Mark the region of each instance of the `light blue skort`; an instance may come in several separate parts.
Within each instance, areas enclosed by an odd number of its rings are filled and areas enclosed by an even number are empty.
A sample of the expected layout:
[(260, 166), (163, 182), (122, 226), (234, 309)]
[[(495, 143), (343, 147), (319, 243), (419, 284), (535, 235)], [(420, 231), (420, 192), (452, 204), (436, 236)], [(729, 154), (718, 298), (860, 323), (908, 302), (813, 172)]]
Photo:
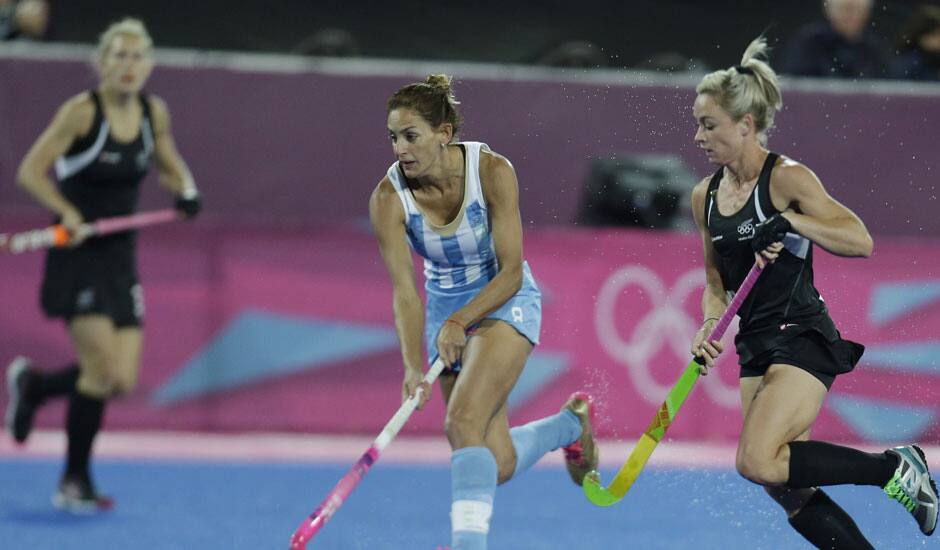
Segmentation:
[[(485, 319), (497, 319), (506, 322), (534, 345), (539, 343), (541, 320), (541, 293), (532, 275), (527, 263), (523, 261), (523, 280), (520, 290), (498, 309), (485, 317)], [(429, 361), (433, 362), (438, 356), (436, 344), (437, 337), (442, 325), (448, 317), (472, 300), (489, 281), (482, 280), (468, 288), (453, 289), (441, 289), (435, 286), (426, 285), (427, 298), (426, 311), (425, 336)], [(459, 373), (460, 367), (457, 363), (452, 370)]]

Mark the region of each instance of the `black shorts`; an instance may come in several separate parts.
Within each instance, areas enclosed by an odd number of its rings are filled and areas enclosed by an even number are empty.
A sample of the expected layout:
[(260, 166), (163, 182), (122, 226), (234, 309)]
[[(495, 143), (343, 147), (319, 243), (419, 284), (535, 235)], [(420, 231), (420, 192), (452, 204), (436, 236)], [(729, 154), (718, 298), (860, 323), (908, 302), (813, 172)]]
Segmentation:
[(77, 316), (89, 314), (102, 314), (112, 319), (116, 327), (141, 327), (144, 309), (143, 293), (137, 276), (135, 244), (132, 238), (107, 238), (90, 241), (74, 249), (54, 249), (49, 251), (46, 258), (41, 294), (42, 308), (46, 315), (53, 318), (62, 318), (68, 321)]
[(748, 377), (763, 376), (772, 364), (782, 364), (794, 366), (807, 371), (823, 383), (828, 391), (831, 387), (836, 376), (852, 371), (865, 349), (861, 344), (839, 338), (832, 341), (816, 330), (804, 330), (786, 339), (746, 363), (741, 363), (740, 378)]

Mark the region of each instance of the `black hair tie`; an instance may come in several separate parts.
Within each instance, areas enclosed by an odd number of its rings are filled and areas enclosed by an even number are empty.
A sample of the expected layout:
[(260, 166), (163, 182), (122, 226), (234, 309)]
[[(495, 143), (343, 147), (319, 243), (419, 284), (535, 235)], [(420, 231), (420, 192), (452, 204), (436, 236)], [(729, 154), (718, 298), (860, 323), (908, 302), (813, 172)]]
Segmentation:
[(741, 65), (735, 65), (734, 68), (739, 74), (744, 74), (748, 75), (755, 76), (755, 73), (751, 68), (745, 67)]

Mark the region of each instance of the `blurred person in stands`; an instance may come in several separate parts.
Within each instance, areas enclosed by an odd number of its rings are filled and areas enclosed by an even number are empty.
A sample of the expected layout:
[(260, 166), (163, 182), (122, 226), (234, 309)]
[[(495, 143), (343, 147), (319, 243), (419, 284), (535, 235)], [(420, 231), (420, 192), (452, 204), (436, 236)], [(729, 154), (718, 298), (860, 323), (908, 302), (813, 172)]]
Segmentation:
[[(431, 392), (424, 380), (423, 339), (429, 362), (441, 359), (446, 368), (439, 377), (447, 409), (444, 428), (451, 447), (452, 512), (452, 550), (485, 550), (496, 486), (522, 474), (547, 452), (563, 447), (568, 474), (579, 487), (585, 475), (597, 466), (598, 457), (592, 431), (593, 404), (586, 392), (574, 392), (559, 413), (510, 429), (508, 417), (508, 399), (534, 346), (538, 344), (541, 324), (541, 294), (524, 256), (518, 182), (511, 162), (482, 143), (456, 141), (462, 123), (448, 75), (429, 75), (426, 80), (401, 87), (388, 101), (387, 126), (396, 160), (373, 191), (369, 204), (370, 216), (393, 288), (393, 307), (404, 367), (402, 398), (409, 398), (422, 386), (421, 407)], [(423, 309), (409, 246), (424, 259), (427, 301)]]
[(871, 31), (870, 22), (873, 0), (823, 0), (825, 20), (813, 23), (802, 28), (790, 42), (782, 73), (800, 76), (851, 78), (881, 78), (889, 76), (889, 49), (885, 42)]
[(899, 52), (894, 71), (895, 78), (925, 81), (940, 81), (940, 6), (921, 5), (912, 15), (901, 34), (898, 46)]
[(320, 29), (306, 37), (293, 49), (297, 54), (315, 57), (356, 57), (360, 55), (360, 46), (352, 33), (345, 29), (335, 28)]
[(44, 37), (48, 26), (49, 18), (49, 6), (47, 0), (0, 0), (0, 40), (7, 40), (22, 38), (38, 40)]
[(704, 341), (755, 262), (765, 267), (739, 312), (739, 331), (734, 343), (738, 356), (743, 423), (736, 456), (736, 468), (743, 477), (761, 486), (783, 508), (792, 527), (815, 546), (829, 550), (872, 549), (851, 517), (820, 488), (826, 486), (852, 484), (878, 487), (911, 513), (924, 535), (932, 534), (937, 524), (938, 496), (923, 450), (912, 444), (872, 453), (809, 438), (811, 431), (834, 380), (853, 371), (865, 348), (859, 344), (843, 339), (814, 283), (813, 261), (815, 246), (843, 257), (869, 257), (874, 243), (861, 219), (828, 193), (816, 175), (802, 163), (767, 149), (767, 135), (782, 104), (777, 76), (766, 60), (767, 43), (760, 37), (748, 46), (739, 65), (710, 73), (697, 85), (693, 111), (697, 126), (694, 140), (717, 170), (694, 187), (692, 195), (693, 213), (702, 239), (706, 283), (702, 298), (703, 322), (691, 345), (691, 352), (705, 360), (704, 375), (724, 349), (720, 341)]
[[(37, 408), (50, 398), (64, 396), (69, 398), (66, 426), (68, 444), (66, 466), (53, 501), (58, 507), (75, 512), (91, 512), (111, 508), (111, 500), (96, 491), (89, 465), (93, 441), (101, 426), (107, 400), (132, 392), (137, 382), (142, 339), (143, 293), (138, 281), (136, 258), (136, 232), (130, 231), (85, 240), (82, 224), (101, 218), (132, 214), (137, 208), (140, 182), (154, 164), (164, 184), (175, 197), (176, 208), (185, 218), (197, 215), (201, 203), (189, 170), (178, 153), (171, 132), (168, 108), (162, 100), (143, 91), (153, 66), (152, 40), (141, 21), (128, 18), (111, 25), (100, 37), (96, 60), (99, 82), (97, 88), (82, 92), (65, 101), (24, 158), (18, 170), (18, 183), (43, 206), (52, 211), (71, 234), (70, 248), (50, 250), (47, 254), (41, 292), (42, 309), (50, 317), (65, 320), (78, 361), (59, 370), (38, 370), (23, 356), (13, 359), (6, 372), (10, 399), (5, 420), (15, 442), (25, 442), (30, 433)], [(54, 166), (58, 184), (46, 175)]]

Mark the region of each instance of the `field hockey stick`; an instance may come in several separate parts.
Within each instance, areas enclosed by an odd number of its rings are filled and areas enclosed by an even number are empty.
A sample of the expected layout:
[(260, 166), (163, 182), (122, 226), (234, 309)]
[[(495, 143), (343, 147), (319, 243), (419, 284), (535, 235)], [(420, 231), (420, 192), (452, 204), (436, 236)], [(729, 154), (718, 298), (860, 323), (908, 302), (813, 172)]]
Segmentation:
[[(10, 234), (0, 234), (0, 251), (6, 251), (13, 254), (51, 248), (68, 246), (72, 236), (64, 226), (58, 224), (49, 227)], [(114, 233), (172, 221), (178, 219), (178, 212), (174, 209), (165, 209), (122, 216), (100, 219), (94, 222), (83, 224), (80, 230), (89, 237), (106, 235)]]
[[(310, 516), (306, 518), (293, 534), (290, 546), (292, 550), (306, 548), (307, 544), (336, 512), (379, 458), (382, 451), (395, 437), (416, 408), (422, 390), (419, 388), (415, 395), (405, 401), (366, 451), (336, 485)], [(432, 365), (422, 381), (432, 385), (443, 369), (445, 363), (439, 358)]]
[[(599, 471), (593, 470), (585, 476), (582, 486), (585, 494), (589, 501), (598, 506), (610, 506), (620, 501), (630, 489), (673, 420), (700, 376), (700, 367), (703, 363), (702, 357), (695, 357), (688, 365), (679, 379), (670, 390), (665, 400), (659, 408), (651, 423), (634, 448), (629, 457), (606, 488), (601, 485)], [(720, 340), (760, 275), (762, 269), (756, 262), (705, 341)]]

